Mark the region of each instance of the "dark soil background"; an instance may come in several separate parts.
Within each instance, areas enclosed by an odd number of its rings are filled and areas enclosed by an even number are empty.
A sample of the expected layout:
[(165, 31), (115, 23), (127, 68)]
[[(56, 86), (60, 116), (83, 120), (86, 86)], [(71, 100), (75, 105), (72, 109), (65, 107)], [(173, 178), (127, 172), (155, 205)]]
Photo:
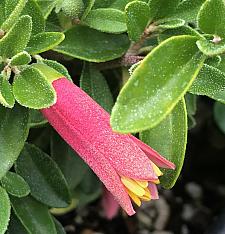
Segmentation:
[(99, 200), (80, 210), (77, 210), (61, 217), (57, 217), (64, 226), (68, 234), (170, 234), (225, 234), (225, 136), (217, 127), (213, 118), (213, 102), (206, 98), (201, 97), (198, 101), (198, 111), (196, 115), (197, 126), (189, 131), (188, 143), (185, 164), (180, 177), (174, 188), (168, 191), (160, 189), (160, 200), (144, 204), (133, 217), (129, 217), (121, 211), (114, 219), (110, 221), (106, 220), (102, 214), (99, 205)]

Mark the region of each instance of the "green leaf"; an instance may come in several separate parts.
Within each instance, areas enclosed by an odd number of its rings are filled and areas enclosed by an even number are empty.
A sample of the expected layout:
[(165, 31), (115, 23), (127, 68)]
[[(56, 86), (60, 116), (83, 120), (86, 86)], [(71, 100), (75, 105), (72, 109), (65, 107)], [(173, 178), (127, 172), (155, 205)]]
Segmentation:
[(30, 38), (31, 33), (32, 25), (31, 17), (26, 15), (19, 18), (17, 22), (9, 31), (0, 41), (0, 53), (3, 58), (9, 58), (15, 55), (24, 50)]
[(0, 180), (12, 166), (16, 160), (19, 155), (19, 154), (23, 147), (28, 134), (28, 120), (29, 122), (28, 110), (18, 105), (17, 105), (12, 109), (5, 108), (1, 106), (0, 107), (0, 146), (1, 144), (0, 151)]
[(16, 169), (17, 173), (23, 177), (30, 187), (31, 191), (31, 195), (43, 203), (51, 207), (67, 207), (70, 203), (70, 196), (65, 179), (62, 173), (57, 165), (48, 155), (43, 152), (38, 148), (32, 145), (26, 144), (19, 157), (16, 163)]
[(4, 75), (0, 74), (0, 103), (4, 106), (10, 108), (12, 108), (13, 107), (15, 103), (15, 99), (12, 92), (12, 88), (11, 85), (7, 79)]
[(181, 0), (149, 0), (150, 12), (150, 16), (154, 18), (154, 19), (158, 19), (165, 18), (171, 15), (176, 9), (180, 1)]
[(188, 93), (185, 95), (186, 109), (187, 107), (188, 121), (188, 129), (192, 129), (193, 128), (196, 126), (196, 121), (194, 117), (195, 113), (196, 115), (197, 107), (197, 96), (190, 93)]
[(200, 51), (203, 53), (208, 56), (213, 56), (221, 54), (225, 52), (225, 43), (222, 41), (218, 43), (214, 43), (213, 41), (209, 41), (209, 40), (202, 38), (204, 39), (201, 39), (197, 41), (197, 45)]
[(197, 17), (197, 15), (201, 6), (205, 1), (206, 0), (183, 0), (185, 1), (181, 1), (176, 10), (172, 16), (172, 17), (179, 18), (180, 18), (186, 21), (187, 22), (195, 22)]
[[(5, 12), (6, 12), (12, 9), (13, 10), (9, 12), (11, 13), (6, 14), (7, 18), (3, 24), (1, 25), (1, 29), (4, 31), (9, 31), (10, 29), (18, 19), (18, 18), (23, 10), (28, 0), (19, 0), (16, 2), (14, 1), (16, 0), (5, 0)], [(16, 3), (16, 5), (14, 4)]]
[(205, 95), (213, 99), (220, 101), (225, 102), (225, 73), (222, 72), (216, 68), (213, 67), (208, 65), (204, 65), (202, 69), (200, 71), (197, 77), (190, 88), (189, 91), (190, 92), (197, 95)]
[(122, 34), (118, 35), (106, 34), (87, 27), (81, 26), (75, 26), (67, 31), (65, 34), (65, 40), (58, 46), (54, 50), (63, 54), (69, 55), (69, 56), (87, 61), (94, 62), (103, 62), (115, 59), (120, 57), (126, 52), (129, 47), (129, 41), (126, 35)]
[(110, 113), (113, 106), (113, 98), (107, 83), (103, 75), (93, 66), (91, 64), (85, 63), (81, 77), (80, 82), (80, 87), (99, 104), (108, 112)]
[(165, 188), (169, 189), (173, 187), (177, 180), (180, 174), (183, 164), (185, 155), (187, 139), (187, 131), (188, 133), (187, 125), (187, 115), (185, 102), (183, 98), (175, 107), (171, 113), (157, 126), (149, 130), (145, 131), (140, 134), (141, 140), (152, 147), (158, 152), (170, 161), (177, 165), (175, 170), (162, 169), (163, 175), (160, 179), (161, 185)]
[(167, 39), (158, 46), (148, 55), (145, 58), (136, 69), (129, 80), (123, 88), (118, 96), (117, 101), (112, 111), (111, 120), (111, 125), (114, 130), (122, 133), (137, 132), (142, 131), (155, 126), (161, 122), (170, 112), (189, 88), (196, 77), (203, 64), (205, 58), (200, 54), (196, 45), (196, 37), (190, 36), (178, 36)]
[(225, 56), (223, 55), (219, 57), (221, 57), (221, 59), (220, 63), (217, 67), (217, 69), (218, 69), (223, 72), (225, 73)]
[(56, 94), (54, 89), (51, 84), (47, 81), (46, 77), (36, 68), (32, 67), (29, 66), (18, 75), (17, 76), (13, 83), (13, 93), (17, 102), (26, 107), (32, 108), (35, 109), (40, 109), (48, 107), (52, 105), (56, 102)]
[(222, 0), (206, 0), (204, 4), (202, 6), (199, 12), (198, 17), (198, 26), (204, 33), (211, 34), (218, 36), (225, 37), (225, 23), (224, 25), (225, 17), (225, 2)]
[(125, 11), (126, 17), (127, 29), (129, 37), (132, 41), (138, 41), (141, 37), (146, 27), (151, 19), (150, 18), (150, 9), (147, 3), (140, 1), (133, 1), (126, 5)]
[(18, 197), (22, 197), (26, 196), (30, 193), (30, 189), (28, 185), (22, 177), (15, 173), (8, 171), (4, 177), (2, 178), (1, 183), (4, 188), (5, 188), (8, 193), (14, 196)]
[(85, 9), (81, 18), (81, 21), (85, 19), (90, 11), (91, 11), (92, 7), (94, 6), (95, 0), (84, 0), (83, 3), (84, 1)]
[(91, 28), (104, 32), (111, 33), (121, 33), (126, 31), (127, 29), (125, 21), (125, 16), (123, 12), (119, 10), (111, 8), (102, 8), (98, 9), (90, 11), (86, 18), (82, 21)]
[(10, 213), (11, 208), (10, 203), (10, 201), (7, 192), (1, 186), (0, 188), (0, 207), (1, 205), (0, 214), (0, 234), (4, 234), (6, 230), (9, 223)]
[(219, 67), (222, 60), (221, 56), (213, 56), (215, 57), (210, 57), (206, 59), (205, 63), (210, 66), (215, 67)]
[(33, 21), (32, 30), (32, 35), (38, 34), (39, 33), (44, 32), (45, 28), (45, 20), (43, 16), (40, 8), (35, 0), (28, 0), (28, 1), (22, 13), (24, 15), (28, 15), (32, 17), (32, 23)]
[(75, 197), (78, 201), (78, 205), (81, 206), (87, 205), (89, 203), (97, 199), (102, 193), (102, 185), (97, 176), (92, 172), (90, 168), (89, 167), (82, 181), (79, 186), (78, 185), (74, 191), (74, 195)]
[(66, 233), (63, 227), (59, 221), (55, 218), (53, 218), (55, 225), (57, 233), (58, 234), (66, 234)]
[(32, 55), (41, 53), (52, 49), (63, 41), (65, 37), (63, 33), (57, 32), (44, 32), (42, 33), (36, 34), (36, 35), (32, 37), (27, 46), (26, 51)]
[(56, 5), (57, 4), (57, 0), (37, 0), (37, 3), (40, 8), (43, 15), (46, 20)]
[(31, 234), (27, 232), (27, 231), (20, 221), (16, 216), (14, 213), (15, 212), (12, 212), (10, 218), (10, 222), (7, 230), (7, 234)]
[(5, 0), (2, 0), (0, 3), (0, 25), (2, 25), (2, 24), (5, 20)]
[(22, 51), (24, 52), (21, 52), (12, 57), (10, 61), (10, 65), (13, 66), (27, 65), (28, 64), (31, 62), (31, 57), (26, 51)]
[(16, 215), (29, 233), (36, 234), (57, 234), (56, 229), (54, 223), (50, 214), (49, 215), (48, 207), (40, 203), (30, 196), (29, 196), (22, 198), (10, 197), (11, 203), (14, 211)]
[(159, 34), (158, 39), (159, 42), (161, 42), (173, 36), (180, 35), (188, 35), (195, 36), (199, 38), (203, 37), (198, 32), (192, 28), (188, 26), (184, 25), (185, 26), (182, 26), (178, 28), (170, 29), (166, 30)]
[(71, 81), (72, 81), (72, 79), (67, 69), (61, 64), (56, 61), (52, 60), (42, 59), (41, 60), (37, 62), (42, 63), (43, 63), (50, 67), (54, 69), (58, 72), (62, 74), (64, 76)]
[(185, 21), (181, 19), (169, 19), (165, 20), (160, 20), (156, 22), (156, 26), (157, 25), (159, 29), (171, 29), (178, 28), (184, 25), (185, 23)]
[(54, 160), (60, 168), (66, 179), (68, 183), (70, 189), (72, 190), (77, 187), (78, 184), (80, 183), (84, 176), (88, 168), (87, 164), (83, 161), (80, 157), (59, 135), (54, 132), (53, 132), (51, 136), (51, 155)]
[(214, 105), (214, 118), (217, 125), (221, 131), (225, 134), (225, 105), (219, 102), (216, 102)]
[(46, 124), (49, 121), (47, 121), (39, 110), (29, 109), (29, 111), (30, 115), (29, 113), (30, 118), (29, 123), (29, 127), (32, 128), (40, 127)]

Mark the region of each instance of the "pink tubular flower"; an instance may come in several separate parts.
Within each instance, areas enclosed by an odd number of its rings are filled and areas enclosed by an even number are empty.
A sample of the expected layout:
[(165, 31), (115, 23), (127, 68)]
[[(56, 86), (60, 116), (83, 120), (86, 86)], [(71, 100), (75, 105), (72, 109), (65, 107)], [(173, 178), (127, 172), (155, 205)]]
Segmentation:
[(116, 200), (127, 213), (129, 216), (135, 213), (131, 202), (131, 198), (139, 207), (142, 201), (148, 201), (152, 199), (158, 199), (157, 187), (156, 186), (159, 182), (159, 178), (162, 174), (157, 166), (173, 169), (175, 168), (174, 164), (165, 159), (147, 145), (131, 135), (120, 134), (113, 132), (110, 126), (110, 117), (108, 113), (81, 89), (65, 78), (61, 78), (52, 82), (57, 94), (57, 102), (52, 106), (41, 111), (51, 124), (62, 137), (82, 158), (92, 169), (101, 180), (108, 190), (112, 193)]

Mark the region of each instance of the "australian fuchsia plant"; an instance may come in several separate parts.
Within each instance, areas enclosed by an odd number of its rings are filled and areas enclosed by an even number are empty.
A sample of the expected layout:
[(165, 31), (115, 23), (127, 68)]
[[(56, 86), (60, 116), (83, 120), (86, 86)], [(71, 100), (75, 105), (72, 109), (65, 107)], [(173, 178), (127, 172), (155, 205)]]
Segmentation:
[(141, 204), (158, 198), (158, 186), (171, 190), (179, 177), (183, 164), (186, 147), (188, 130), (196, 125), (195, 117), (197, 96), (204, 95), (214, 100), (215, 104), (214, 118), (219, 128), (224, 132), (224, 118), (220, 115), (225, 112), (224, 104), (225, 100), (225, 4), (223, 0), (66, 0), (5, 0), (0, 2), (0, 159), (0, 234), (21, 230), (22, 233), (52, 234), (63, 233), (63, 226), (52, 216), (65, 214), (75, 209), (79, 212), (82, 207), (94, 201), (102, 206), (106, 218), (111, 219), (117, 215), (121, 205), (125, 215), (133, 215)]

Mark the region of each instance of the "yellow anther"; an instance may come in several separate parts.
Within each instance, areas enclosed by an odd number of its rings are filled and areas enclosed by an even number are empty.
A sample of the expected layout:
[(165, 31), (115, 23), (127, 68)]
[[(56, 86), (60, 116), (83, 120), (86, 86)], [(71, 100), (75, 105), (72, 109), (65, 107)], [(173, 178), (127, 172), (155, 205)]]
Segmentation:
[(133, 193), (138, 196), (143, 196), (145, 193), (145, 189), (140, 186), (137, 182), (129, 178), (123, 177), (121, 177), (121, 180), (125, 187), (131, 191)]
[(127, 188), (127, 192), (130, 197), (134, 202), (136, 205), (140, 207), (141, 205), (141, 201), (138, 196), (133, 193), (129, 190)]
[(160, 184), (160, 180), (158, 179), (156, 180), (152, 180), (149, 182), (156, 184)]
[(152, 162), (151, 161), (152, 167), (155, 173), (158, 177), (163, 175), (163, 173), (161, 171), (158, 166), (157, 166)]
[(146, 188), (145, 191), (144, 197), (148, 197), (151, 198), (151, 196), (150, 192), (148, 188)]
[(134, 180), (143, 188), (147, 188), (148, 186), (148, 181), (146, 181)]

